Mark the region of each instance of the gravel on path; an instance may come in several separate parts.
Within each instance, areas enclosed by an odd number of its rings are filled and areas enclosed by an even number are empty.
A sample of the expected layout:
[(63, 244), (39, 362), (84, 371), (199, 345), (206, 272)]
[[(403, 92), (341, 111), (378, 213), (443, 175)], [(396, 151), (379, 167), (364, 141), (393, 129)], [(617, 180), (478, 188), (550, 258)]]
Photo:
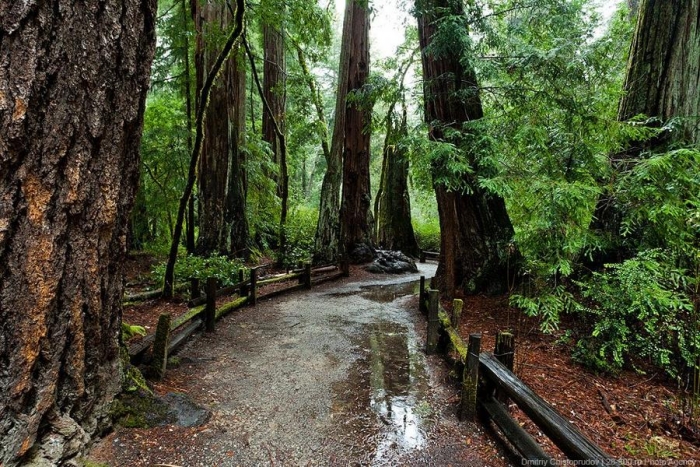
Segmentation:
[(211, 412), (208, 422), (196, 427), (166, 426), (147, 429), (118, 429), (96, 444), (88, 459), (111, 466), (241, 466), (274, 465), (288, 466), (365, 465), (507, 466), (499, 451), (478, 427), (456, 421), (457, 392), (440, 358), (424, 356), (425, 319), (417, 310), (417, 282), (420, 276), (433, 277), (436, 265), (425, 263), (416, 274), (369, 277), (359, 281), (352, 277), (311, 290), (259, 302), (255, 308), (246, 308), (218, 322), (215, 333), (197, 335), (177, 353), (181, 364), (168, 372), (164, 381), (156, 386), (157, 391), (182, 393)]

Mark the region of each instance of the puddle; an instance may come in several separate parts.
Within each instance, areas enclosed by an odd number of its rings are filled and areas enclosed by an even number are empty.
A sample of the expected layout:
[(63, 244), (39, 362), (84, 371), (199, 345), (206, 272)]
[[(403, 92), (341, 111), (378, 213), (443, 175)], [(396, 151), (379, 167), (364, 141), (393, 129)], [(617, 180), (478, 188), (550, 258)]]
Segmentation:
[(390, 461), (392, 457), (409, 450), (422, 448), (426, 444), (425, 425), (430, 409), (427, 401), (428, 383), (423, 354), (418, 350), (415, 337), (405, 325), (388, 322), (379, 322), (369, 326), (360, 345), (365, 348), (366, 356), (353, 364), (347, 379), (334, 387), (333, 417), (341, 417), (350, 437), (361, 436), (365, 450), (371, 450), (371, 464), (378, 465)]
[(402, 296), (418, 294), (420, 285), (419, 281), (412, 281), (396, 284), (362, 286), (361, 288), (362, 292), (360, 292), (362, 296), (370, 300), (381, 303), (388, 303)]

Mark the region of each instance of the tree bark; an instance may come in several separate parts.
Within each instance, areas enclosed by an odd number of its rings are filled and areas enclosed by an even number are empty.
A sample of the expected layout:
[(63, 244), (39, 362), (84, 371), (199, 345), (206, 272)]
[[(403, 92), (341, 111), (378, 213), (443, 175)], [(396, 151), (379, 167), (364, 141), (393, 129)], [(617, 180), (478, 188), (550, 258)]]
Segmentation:
[(343, 37), (343, 47), (349, 50), (347, 84), (345, 95), (352, 93), (359, 98), (345, 107), (345, 131), (343, 151), (343, 175), (342, 200), (340, 216), (341, 222), (341, 246), (352, 262), (359, 263), (370, 261), (374, 256), (372, 236), (373, 230), (373, 218), (371, 209), (370, 176), (369, 171), (371, 127), (371, 109), (369, 104), (361, 98), (361, 94), (369, 76), (369, 10), (366, 3), (359, 0), (348, 0), (352, 5), (351, 32), (350, 37)]
[[(228, 187), (229, 156), (233, 149), (233, 143), (230, 138), (229, 128), (231, 124), (229, 117), (230, 105), (234, 100), (235, 78), (233, 74), (233, 59), (229, 58), (225, 63), (219, 76), (211, 90), (210, 100), (204, 125), (204, 131), (207, 136), (203, 143), (198, 170), (199, 233), (196, 250), (199, 255), (225, 254), (228, 252), (229, 230), (224, 220)], [(197, 44), (197, 64), (202, 69), (197, 74), (200, 80), (197, 84), (197, 89), (201, 90), (204, 75), (218, 56), (218, 48), (212, 38), (219, 31), (225, 31), (232, 19), (225, 4), (207, 3), (200, 5), (196, 1), (195, 19), (199, 22)]]
[[(637, 23), (630, 51), (623, 95), (619, 105), (618, 120), (625, 121), (639, 115), (658, 119), (653, 125), (661, 125), (674, 118), (678, 118), (678, 126), (672, 132), (667, 131), (652, 139), (641, 143), (633, 142), (627, 150), (612, 156), (610, 162), (614, 174), (629, 170), (643, 150), (662, 150), (670, 144), (698, 144), (700, 140), (700, 0), (643, 0), (639, 6)], [(597, 203), (592, 229), (602, 236), (607, 246), (593, 261), (597, 264), (620, 260), (633, 253), (621, 247), (620, 225), (624, 214), (616, 203), (614, 193), (605, 193)]]
[(641, 114), (651, 117), (658, 117), (663, 123), (672, 118), (679, 118), (680, 128), (676, 135), (669, 135), (675, 142), (698, 143), (700, 138), (700, 0), (645, 0), (640, 6), (638, 20), (633, 40), (624, 87), (625, 92), (620, 102), (619, 119), (623, 121)]
[(406, 112), (405, 108), (400, 122), (394, 122), (393, 106), (387, 118), (387, 132), (384, 145), (384, 158), (380, 188), (377, 197), (377, 244), (382, 248), (401, 251), (405, 254), (418, 257), (420, 252), (411, 221), (411, 215), (410, 198), (408, 190), (408, 179), (409, 163), (407, 150), (400, 144), (400, 140), (408, 135)]
[(67, 1), (47, 2), (14, 2), (0, 1), (0, 245), (0, 465), (58, 465), (80, 454), (85, 444), (109, 425), (109, 405), (120, 388), (119, 340), (121, 323), (122, 269), (126, 251), (127, 226), (139, 177), (139, 151), (145, 100), (155, 42), (155, 0), (119, 0), (86, 4)]
[(228, 174), (228, 186), (225, 213), (225, 223), (228, 229), (229, 235), (228, 251), (231, 256), (248, 259), (249, 255), (249, 225), (246, 212), (246, 207), (248, 187), (247, 183), (245, 142), (246, 122), (246, 72), (243, 48), (238, 44), (232, 58), (233, 96), (229, 96), (228, 117), (230, 122), (229, 131), (230, 148)]
[[(508, 245), (513, 236), (513, 229), (506, 211), (504, 200), (496, 194), (488, 192), (478, 184), (479, 165), (472, 148), (463, 148), (475, 173), (463, 175), (463, 182), (470, 188), (462, 193), (449, 190), (444, 184), (436, 183), (435, 187), (441, 230), (441, 254), (436, 279), (441, 290), (451, 298), (457, 288), (469, 293), (504, 291), (507, 285)], [(464, 17), (462, 2), (455, 0), (423, 0), (416, 3), (424, 82), (424, 117), (430, 128), (429, 137), (435, 141), (446, 141), (445, 129), (461, 130), (464, 123), (482, 118), (483, 112), (478, 90), (478, 84), (475, 72), (460, 54), (460, 50), (452, 50), (448, 53), (431, 50), (431, 46), (440, 33), (441, 20), (447, 16)], [(433, 165), (433, 177), (443, 169), (438, 165)]]
[[(329, 150), (324, 152), (327, 167), (322, 182), (320, 197), (319, 215), (315, 237), (314, 254), (314, 262), (320, 264), (333, 262), (338, 259), (340, 247), (340, 194), (342, 178), (343, 148), (345, 135), (346, 107), (346, 102), (348, 87), (349, 51), (346, 42), (342, 43), (339, 61), (339, 67), (334, 115), (334, 126)], [(352, 33), (353, 1), (347, 0), (344, 14), (342, 40), (348, 40)]]

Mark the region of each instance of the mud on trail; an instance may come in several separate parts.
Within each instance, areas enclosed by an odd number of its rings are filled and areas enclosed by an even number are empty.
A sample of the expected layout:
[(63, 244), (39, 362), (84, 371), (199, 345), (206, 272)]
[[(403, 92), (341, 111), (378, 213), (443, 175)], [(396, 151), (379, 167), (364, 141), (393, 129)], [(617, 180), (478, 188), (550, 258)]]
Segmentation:
[(158, 394), (181, 393), (211, 412), (207, 422), (197, 427), (169, 425), (150, 429), (118, 429), (94, 446), (89, 459), (113, 466), (172, 465), (176, 466), (331, 465), (438, 465), (507, 465), (492, 442), (474, 426), (456, 421), (457, 389), (448, 381), (445, 366), (439, 358), (424, 356), (425, 318), (417, 311), (418, 276), (433, 277), (436, 266), (422, 263), (418, 274), (397, 276), (374, 276), (360, 282), (353, 277), (280, 298), (259, 302), (256, 308), (247, 307), (219, 322), (215, 334), (200, 334), (178, 351), (179, 367), (168, 371), (165, 380), (155, 386)]

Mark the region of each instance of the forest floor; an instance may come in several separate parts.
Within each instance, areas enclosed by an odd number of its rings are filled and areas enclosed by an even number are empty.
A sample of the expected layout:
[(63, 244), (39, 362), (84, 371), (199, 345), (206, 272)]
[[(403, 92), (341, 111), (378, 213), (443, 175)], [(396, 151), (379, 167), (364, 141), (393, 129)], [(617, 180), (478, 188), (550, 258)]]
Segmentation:
[[(364, 465), (469, 465), (490, 466), (521, 465), (508, 456), (491, 429), (458, 422), (456, 412), (459, 396), (456, 382), (441, 357), (424, 357), (425, 317), (417, 311), (416, 281), (419, 275), (432, 276), (436, 266), (423, 263), (420, 274), (399, 276), (373, 275), (354, 267), (349, 278), (260, 303), (254, 308), (246, 307), (221, 321), (214, 335), (198, 335), (178, 352), (180, 366), (168, 371), (164, 380), (154, 384), (156, 394), (182, 393), (212, 413), (206, 423), (195, 428), (170, 425), (147, 429), (118, 428), (94, 447), (89, 459), (111, 466)], [(507, 297), (466, 297), (460, 333), (482, 332), (482, 349), (491, 350), (497, 331), (508, 330), (515, 334), (517, 343), (515, 371), (529, 386), (571, 420), (580, 430), (615, 458), (645, 460), (651, 465), (658, 459), (667, 459), (667, 464), (700, 465), (700, 444), (684, 433), (683, 399), (662, 374), (625, 372), (615, 378), (591, 373), (572, 361), (569, 347), (561, 342), (564, 329), (577, 323), (563, 323), (561, 333), (546, 335), (540, 332), (538, 322), (509, 307)], [(175, 315), (186, 312), (185, 302), (156, 300), (125, 308), (124, 321), (154, 329), (158, 314), (167, 310)], [(512, 406), (511, 413), (556, 457), (563, 457), (525, 416)], [(135, 284), (150, 261), (141, 257), (130, 269), (130, 282)]]

